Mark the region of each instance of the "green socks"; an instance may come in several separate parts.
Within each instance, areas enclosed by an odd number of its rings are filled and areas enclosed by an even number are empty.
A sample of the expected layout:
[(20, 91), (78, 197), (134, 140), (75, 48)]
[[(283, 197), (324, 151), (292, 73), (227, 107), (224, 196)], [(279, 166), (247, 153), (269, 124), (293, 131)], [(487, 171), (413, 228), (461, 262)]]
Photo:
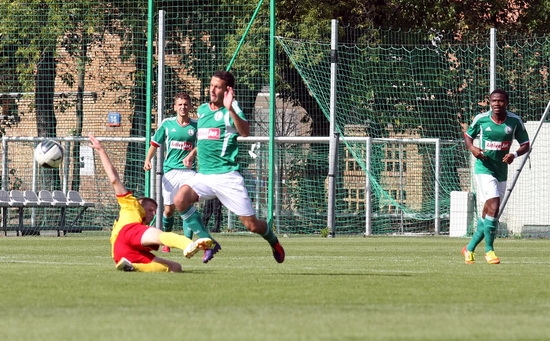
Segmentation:
[(484, 237), (485, 235), (486, 252), (493, 251), (494, 251), (493, 245), (496, 236), (496, 232), (497, 222), (495, 218), (490, 216), (486, 215), (484, 225), (485, 223), (485, 232)]
[(162, 221), (163, 231), (166, 232), (171, 232), (173, 228), (174, 220), (174, 216), (168, 217), (167, 217), (163, 215)]
[(467, 250), (470, 251), (474, 251), (477, 246), (483, 239), (485, 235), (484, 219), (480, 217), (477, 222), (477, 227), (475, 232), (473, 235), (471, 240), (467, 246)]
[(193, 231), (184, 220), (183, 223), (183, 232), (184, 236), (190, 239), (194, 238), (193, 237)]
[[(269, 226), (268, 225), (266, 231), (263, 235), (261, 235), (272, 247), (279, 242), (277, 237)], [(267, 223), (265, 224), (267, 225)]]
[(478, 221), (477, 228), (471, 240), (467, 246), (467, 251), (474, 251), (477, 245), (485, 238), (486, 252), (493, 251), (495, 247), (493, 247), (496, 236), (496, 232), (497, 222), (495, 218), (490, 216), (486, 215), (485, 219), (479, 218)]
[[(168, 217), (167, 217), (163, 215), (162, 221), (163, 231), (166, 232), (170, 232), (173, 230), (174, 220), (174, 216)], [(184, 220), (183, 225), (183, 230), (184, 234), (187, 238), (192, 239), (193, 233), (193, 232), (189, 227)]]
[[(191, 239), (193, 233), (197, 235), (199, 239), (200, 238), (208, 238), (213, 239), (209, 233), (205, 228), (202, 222), (201, 217), (199, 213), (194, 206), (193, 206), (181, 214), (183, 222), (184, 230), (184, 235)], [(191, 237), (187, 235), (190, 233)]]

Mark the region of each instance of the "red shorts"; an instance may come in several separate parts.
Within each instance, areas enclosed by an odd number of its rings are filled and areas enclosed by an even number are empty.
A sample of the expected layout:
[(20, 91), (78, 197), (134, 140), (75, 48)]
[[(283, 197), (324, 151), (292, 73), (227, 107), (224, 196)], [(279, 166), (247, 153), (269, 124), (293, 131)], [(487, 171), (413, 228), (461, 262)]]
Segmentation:
[(159, 246), (143, 246), (141, 243), (142, 236), (148, 228), (152, 228), (151, 226), (147, 226), (140, 223), (132, 223), (123, 227), (119, 233), (113, 247), (114, 260), (117, 264), (122, 257), (133, 263), (151, 263), (156, 256), (150, 251), (154, 250), (158, 250)]

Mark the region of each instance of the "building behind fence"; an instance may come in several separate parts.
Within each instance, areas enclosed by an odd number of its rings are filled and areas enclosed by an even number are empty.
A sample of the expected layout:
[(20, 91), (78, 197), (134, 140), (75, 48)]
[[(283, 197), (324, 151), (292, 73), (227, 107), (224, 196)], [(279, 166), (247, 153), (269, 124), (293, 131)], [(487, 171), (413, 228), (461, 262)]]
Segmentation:
[[(147, 30), (147, 7), (131, 1), (105, 10), (101, 2), (88, 2), (89, 8), (75, 2), (73, 10), (58, 13), (45, 21), (44, 16), (28, 17), (28, 12), (0, 3), (5, 19), (0, 26), (1, 77), (0, 82), (1, 129), (4, 137), (3, 189), (76, 189), (97, 206), (88, 210), (80, 224), (88, 229), (109, 229), (118, 211), (111, 189), (85, 140), (89, 132), (107, 140), (106, 144), (128, 187), (140, 195), (148, 193), (150, 180), (142, 169), (148, 137), (156, 128), (158, 43), (148, 56), (147, 42), (157, 38), (158, 13), (154, 13), (154, 32)], [(336, 234), (360, 234), (449, 233), (450, 197), (452, 191), (475, 191), (471, 176), (471, 157), (463, 145), (461, 132), (476, 114), (488, 109), (491, 51), (488, 37), (482, 41), (431, 32), (371, 31), (358, 36), (341, 27), (338, 60), (335, 126), (342, 139), (336, 186)], [(163, 115), (170, 116), (173, 95), (181, 90), (191, 93), (195, 106), (208, 99), (209, 80), (214, 70), (225, 69), (235, 56), (231, 69), (237, 80), (236, 95), (252, 125), (253, 137), (241, 139), (241, 160), (249, 191), (260, 216), (267, 216), (267, 186), (271, 181), (274, 191), (274, 222), (280, 233), (320, 234), (327, 229), (327, 192), (331, 49), (329, 40), (306, 41), (285, 37), (285, 31), (277, 34), (277, 47), (284, 57), (277, 60), (278, 94), (274, 123), (276, 137), (294, 139), (276, 141), (273, 165), (269, 156), (269, 27), (267, 3), (261, 8), (237, 55), (237, 46), (253, 16), (257, 1), (212, 9), (205, 1), (203, 7), (184, 3), (164, 8), (166, 19), (164, 106)], [(497, 33), (496, 85), (510, 92), (510, 109), (530, 122), (538, 122), (549, 98), (548, 38)], [(542, 132), (538, 138), (529, 166), (525, 168), (502, 219), (502, 234), (546, 235), (549, 231), (550, 213), (541, 208), (534, 211), (529, 207), (543, 202), (547, 178), (539, 173), (547, 164), (548, 136)], [(65, 143), (67, 160), (54, 180), (32, 163), (32, 151), (38, 135), (56, 138)], [(228, 231), (244, 231), (235, 218), (228, 215), (224, 228)], [(30, 34), (42, 34), (39, 45), (24, 39)], [(47, 214), (42, 221), (35, 211), (32, 223), (48, 225)], [(46, 26), (50, 29), (35, 33), (33, 27)], [(268, 168), (274, 167), (275, 178), (270, 180)], [(9, 223), (13, 227), (15, 216), (11, 211)], [(327, 38), (331, 28), (327, 21)]]

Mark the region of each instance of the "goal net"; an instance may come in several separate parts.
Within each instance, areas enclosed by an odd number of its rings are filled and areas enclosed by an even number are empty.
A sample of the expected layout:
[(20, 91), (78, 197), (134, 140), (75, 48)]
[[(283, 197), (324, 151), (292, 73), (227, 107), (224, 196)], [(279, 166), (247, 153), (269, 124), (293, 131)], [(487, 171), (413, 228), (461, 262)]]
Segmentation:
[[(434, 221), (441, 219), (441, 233), (448, 232), (451, 191), (475, 192), (471, 174), (471, 155), (464, 146), (462, 134), (476, 114), (489, 110), (488, 103), (491, 75), (491, 50), (487, 39), (459, 37), (432, 32), (409, 32), (377, 30), (369, 32), (340, 27), (337, 51), (331, 51), (331, 39), (307, 40), (278, 36), (278, 41), (327, 119), (330, 118), (331, 82), (331, 67), (336, 66), (335, 107), (334, 124), (344, 143), (340, 155), (340, 176), (337, 188), (336, 213), (344, 216), (337, 220), (338, 228), (346, 224), (345, 213), (363, 211), (362, 203), (371, 198), (373, 233), (434, 232)], [(540, 56), (548, 54), (543, 43), (548, 38), (527, 38), (502, 33), (495, 55), (496, 63), (496, 84), (510, 93), (510, 110), (516, 112), (526, 120), (539, 120), (548, 100), (547, 68)], [(513, 213), (517, 225), (524, 226), (532, 223), (529, 206), (523, 205)], [(365, 151), (365, 144), (352, 141), (356, 136), (367, 136), (374, 139), (369, 156)], [(352, 174), (367, 173), (368, 193), (363, 182), (355, 184), (351, 180)], [(437, 150), (434, 144), (409, 143), (417, 139), (437, 139), (441, 144)], [(519, 188), (513, 196), (530, 197), (530, 190)], [(534, 222), (548, 231), (548, 216)], [(515, 233), (521, 233), (521, 227), (513, 229)], [(510, 232), (503, 228), (500, 234)], [(502, 220), (506, 227), (506, 215)]]

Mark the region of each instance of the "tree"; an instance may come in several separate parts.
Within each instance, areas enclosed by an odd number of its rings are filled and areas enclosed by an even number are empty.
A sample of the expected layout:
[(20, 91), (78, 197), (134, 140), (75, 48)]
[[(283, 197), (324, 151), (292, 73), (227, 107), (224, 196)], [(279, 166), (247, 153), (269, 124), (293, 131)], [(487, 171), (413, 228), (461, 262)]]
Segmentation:
[[(102, 44), (106, 33), (109, 29), (108, 22), (105, 22), (105, 15), (108, 11), (110, 6), (104, 2), (91, 0), (85, 0), (77, 2), (67, 2), (63, 4), (63, 12), (67, 14), (61, 45), (68, 55), (76, 61), (77, 67), (76, 80), (73, 72), (66, 72), (60, 76), (64, 83), (72, 88), (76, 82), (76, 100), (74, 104), (76, 120), (73, 135), (81, 137), (83, 128), (85, 83), (86, 69), (88, 64), (92, 61), (88, 54), (89, 49), (93, 44), (98, 45)], [(80, 141), (74, 141), (71, 150), (69, 154), (72, 165), (72, 180), (70, 189), (78, 191), (80, 186)], [(73, 71), (70, 67), (66, 69)], [(67, 109), (63, 106), (62, 110)]]
[[(0, 125), (0, 136), (4, 135), (7, 128), (9, 128), (19, 123), (20, 118), (16, 100), (17, 94), (21, 92), (21, 88), (15, 71), (17, 47), (10, 43), (0, 43)], [(2, 36), (0, 36), (0, 42), (3, 42)]]
[[(2, 39), (2, 48), (12, 46), (16, 47), (15, 55), (17, 60), (16, 71), (21, 90), (34, 91), (37, 128), (38, 136), (45, 137), (56, 137), (56, 123), (53, 99), (56, 73), (55, 60), (56, 40), (62, 29), (62, 18), (58, 5), (52, 1), (39, 0), (23, 2), (18, 1), (2, 3), (0, 12), (5, 19), (0, 26), (0, 33), (4, 39)], [(60, 180), (58, 168), (44, 171), (43, 188), (60, 189)], [(23, 16), (27, 20), (20, 20)]]

